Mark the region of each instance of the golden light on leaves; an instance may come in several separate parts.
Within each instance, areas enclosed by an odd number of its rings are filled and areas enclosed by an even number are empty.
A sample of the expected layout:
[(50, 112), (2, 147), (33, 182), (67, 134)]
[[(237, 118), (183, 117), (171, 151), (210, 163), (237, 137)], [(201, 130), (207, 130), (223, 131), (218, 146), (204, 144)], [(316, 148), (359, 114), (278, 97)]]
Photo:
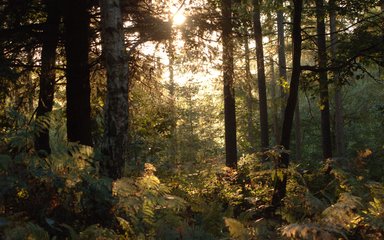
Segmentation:
[(23, 188), (19, 189), (18, 189), (17, 193), (17, 197), (20, 199), (27, 199), (29, 196), (29, 194), (27, 190)]
[(284, 78), (282, 77), (279, 79), (280, 85), (283, 89), (284, 93), (288, 93), (290, 88), (289, 82)]

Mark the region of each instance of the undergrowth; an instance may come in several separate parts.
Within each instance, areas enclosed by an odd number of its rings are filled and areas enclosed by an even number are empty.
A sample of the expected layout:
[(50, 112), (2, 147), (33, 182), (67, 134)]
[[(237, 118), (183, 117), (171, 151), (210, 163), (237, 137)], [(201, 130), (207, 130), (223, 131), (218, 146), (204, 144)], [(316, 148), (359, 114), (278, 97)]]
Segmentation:
[[(98, 167), (103, 158), (98, 149), (65, 142), (65, 130), (60, 123), (60, 112), (53, 112), (58, 115), (34, 121), (15, 115), (17, 131), (2, 131), (2, 151), (0, 155), (0, 238), (5, 239), (382, 239), (384, 235), (384, 183), (377, 176), (371, 177), (368, 161), (376, 161), (384, 156), (373, 156), (366, 150), (360, 152), (350, 167), (333, 161), (325, 162), (320, 168), (308, 169), (304, 163), (294, 164), (284, 172), (288, 175), (287, 194), (282, 207), (271, 213), (269, 203), (273, 190), (273, 181), (283, 173), (276, 170), (274, 159), (281, 151), (276, 148), (263, 155), (254, 154), (242, 156), (237, 170), (225, 167), (221, 158), (204, 159), (194, 163), (181, 164), (177, 173), (162, 172), (161, 167), (156, 170), (156, 163), (145, 163), (136, 174), (113, 181), (100, 175)], [(49, 125), (52, 137), (52, 153), (43, 157), (34, 151), (33, 140), (36, 134)], [(332, 170), (328, 173), (324, 170), (330, 166)]]

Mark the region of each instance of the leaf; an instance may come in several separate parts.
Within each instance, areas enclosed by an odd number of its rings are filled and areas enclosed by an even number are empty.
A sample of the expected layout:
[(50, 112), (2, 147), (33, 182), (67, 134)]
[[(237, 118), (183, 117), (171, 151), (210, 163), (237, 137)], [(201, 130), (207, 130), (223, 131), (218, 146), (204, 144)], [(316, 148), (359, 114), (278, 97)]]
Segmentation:
[(334, 240), (339, 239), (334, 235), (339, 235), (345, 237), (344, 233), (328, 227), (315, 224), (307, 223), (309, 224), (302, 224), (294, 223), (296, 224), (291, 224), (286, 226), (282, 228), (282, 235), (289, 238), (298, 239), (312, 240), (313, 239), (321, 239)]
[(246, 229), (242, 223), (237, 220), (233, 218), (228, 218), (224, 217), (225, 225), (228, 227), (230, 234), (231, 237), (237, 239), (248, 239), (248, 234)]
[(134, 232), (129, 222), (123, 218), (119, 217), (116, 217), (121, 227), (126, 233), (126, 234), (130, 234)]

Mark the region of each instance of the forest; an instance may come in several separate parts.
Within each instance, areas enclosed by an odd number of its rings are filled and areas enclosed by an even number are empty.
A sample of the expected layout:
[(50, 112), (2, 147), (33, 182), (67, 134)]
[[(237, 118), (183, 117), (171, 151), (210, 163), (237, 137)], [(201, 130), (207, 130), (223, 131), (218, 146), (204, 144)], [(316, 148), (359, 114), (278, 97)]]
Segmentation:
[(0, 0), (0, 239), (10, 240), (161, 239), (169, 240), (218, 239), (232, 239), (379, 240), (384, 237), (384, 0), (64, 0)]

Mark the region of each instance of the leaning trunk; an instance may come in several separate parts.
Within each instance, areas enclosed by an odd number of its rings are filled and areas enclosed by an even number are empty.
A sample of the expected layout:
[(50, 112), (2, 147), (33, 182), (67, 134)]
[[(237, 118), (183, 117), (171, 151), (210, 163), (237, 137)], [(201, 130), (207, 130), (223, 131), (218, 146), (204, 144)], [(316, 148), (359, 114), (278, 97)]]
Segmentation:
[[(292, 33), (293, 50), (292, 63), (292, 73), (287, 104), (285, 109), (282, 132), (281, 144), (286, 150), (290, 150), (290, 137), (292, 130), (293, 121), (295, 108), (297, 103), (298, 91), (300, 77), (301, 71), (301, 46), (302, 42), (301, 33), (301, 22), (302, 4), (302, 0), (294, 0), (293, 26)], [(272, 198), (272, 203), (273, 208), (279, 207), (283, 198), (285, 197), (286, 191), (287, 175), (285, 171), (283, 171), (283, 178), (277, 177), (275, 179), (274, 190)], [(285, 169), (289, 166), (289, 156), (287, 152), (283, 152), (279, 158), (277, 167), (276, 171), (279, 171), (280, 168)]]
[(100, 4), (101, 10), (102, 34), (102, 44), (104, 60), (107, 73), (107, 96), (105, 110), (105, 147), (110, 158), (103, 165), (104, 170), (111, 178), (116, 179), (122, 176), (124, 166), (128, 159), (128, 145), (129, 141), (128, 128), (129, 105), (128, 98), (129, 83), (127, 57), (124, 41), (123, 23), (121, 13), (119, 0), (101, 0)]

